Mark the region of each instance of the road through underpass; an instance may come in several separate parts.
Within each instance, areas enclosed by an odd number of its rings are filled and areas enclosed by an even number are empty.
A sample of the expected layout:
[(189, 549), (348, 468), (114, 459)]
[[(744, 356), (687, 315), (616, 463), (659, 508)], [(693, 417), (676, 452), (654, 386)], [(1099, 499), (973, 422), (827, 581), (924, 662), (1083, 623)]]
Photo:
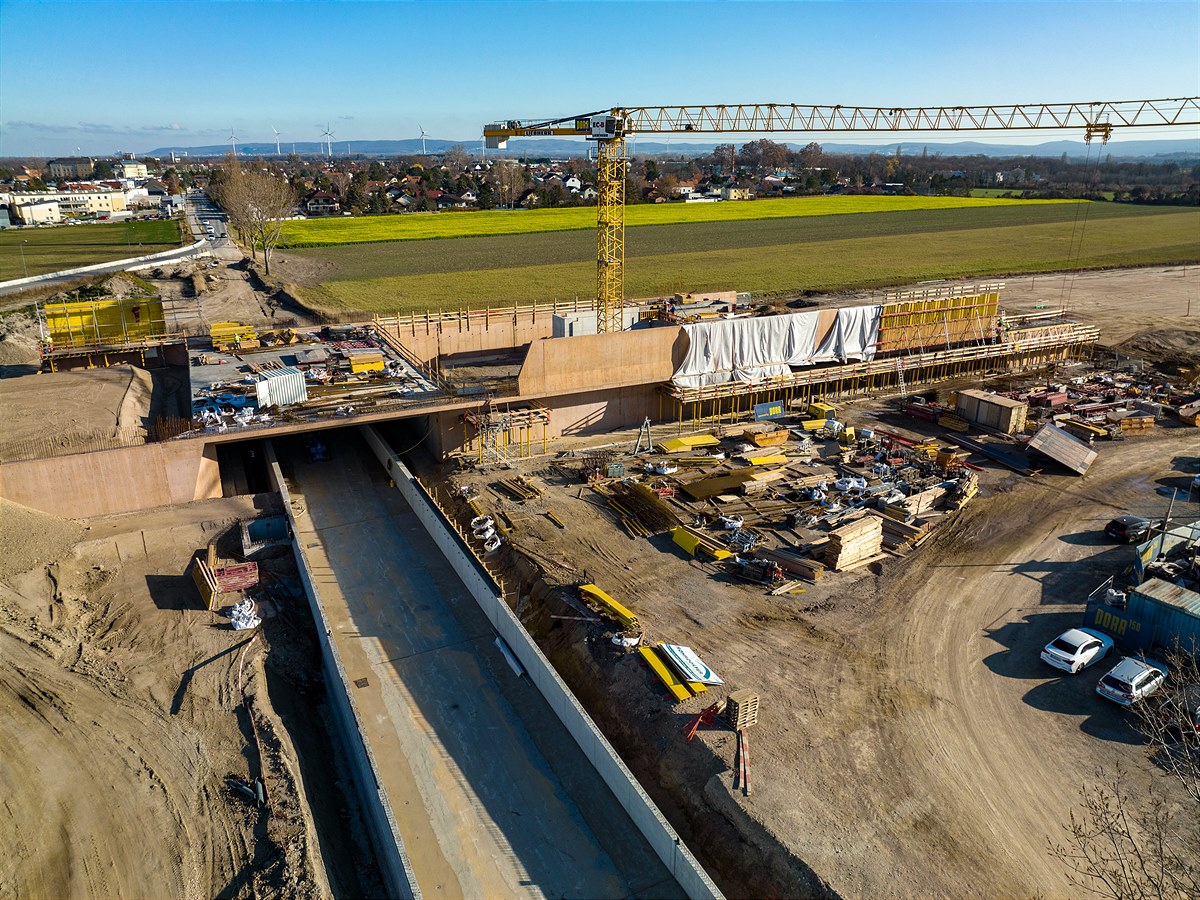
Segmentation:
[(426, 897), (573, 897), (682, 896), (682, 892), (533, 685), (513, 673), (494, 644), (490, 624), (415, 516), (357, 437), (331, 438), (331, 462), (308, 463), (298, 442), (283, 449), (293, 451), (288, 481), (299, 508), (297, 536), (310, 559), (321, 598), (419, 888)]

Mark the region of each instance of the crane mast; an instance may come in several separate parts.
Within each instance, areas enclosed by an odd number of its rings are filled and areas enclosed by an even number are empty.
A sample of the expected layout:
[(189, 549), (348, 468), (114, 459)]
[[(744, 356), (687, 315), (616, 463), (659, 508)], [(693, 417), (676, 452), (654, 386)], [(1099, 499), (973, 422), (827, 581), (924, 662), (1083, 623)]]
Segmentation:
[(485, 125), (484, 134), (487, 148), (502, 149), (511, 137), (578, 136), (597, 142), (597, 331), (621, 331), (624, 296), (624, 215), (627, 160), (625, 141), (629, 134), (780, 133), (911, 133), (1081, 129), (1087, 143), (1098, 137), (1106, 143), (1115, 128), (1195, 126), (1200, 123), (1200, 97), (1128, 101), (898, 108), (780, 104), (726, 104), (687, 106), (623, 107), (553, 120), (509, 120)]

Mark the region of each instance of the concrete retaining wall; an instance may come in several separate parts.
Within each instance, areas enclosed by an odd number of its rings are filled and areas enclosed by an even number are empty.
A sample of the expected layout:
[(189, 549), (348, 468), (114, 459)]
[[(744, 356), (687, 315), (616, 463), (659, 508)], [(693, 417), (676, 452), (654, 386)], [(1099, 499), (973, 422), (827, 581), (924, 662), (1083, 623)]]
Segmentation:
[(348, 760), (353, 768), (353, 777), (370, 836), (389, 896), (412, 900), (420, 900), (422, 896), (397, 827), (389, 800), (377, 774), (378, 765), (362, 732), (359, 713), (350, 690), (350, 683), (331, 633), (307, 557), (299, 539), (289, 494), (271, 443), (267, 440), (265, 452), (273, 487), (281, 496), (293, 534), (292, 549), (315, 623), (322, 653), (324, 678), (337, 732)]
[(176, 261), (208, 253), (209, 247), (207, 240), (201, 239), (186, 247), (173, 249), (152, 254), (112, 261), (0, 282), (0, 294), (21, 290), (47, 283), (90, 275), (103, 274), (148, 267), (167, 261)]
[(361, 433), (419, 519), (467, 587), (497, 632), (503, 637), (537, 687), (638, 828), (690, 898), (721, 898), (721, 893), (586, 712), (497, 591), (495, 586), (404, 464), (371, 426), (360, 426)]
[(200, 440), (179, 440), (0, 464), (0, 496), (21, 504), (56, 516), (78, 518), (128, 512), (221, 497), (222, 491), (215, 446)]

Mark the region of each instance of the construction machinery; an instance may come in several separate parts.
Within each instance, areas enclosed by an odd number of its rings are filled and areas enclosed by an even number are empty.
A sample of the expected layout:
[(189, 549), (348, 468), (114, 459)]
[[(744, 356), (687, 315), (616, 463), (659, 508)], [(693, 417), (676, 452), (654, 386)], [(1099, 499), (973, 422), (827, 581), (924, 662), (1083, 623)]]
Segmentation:
[(831, 105), (753, 104), (639, 107), (617, 107), (581, 115), (541, 120), (506, 120), (485, 125), (483, 132), (487, 148), (503, 149), (510, 138), (568, 136), (582, 137), (597, 143), (597, 332), (621, 331), (624, 300), (624, 212), (627, 163), (626, 138), (638, 134), (749, 134), (782, 133), (803, 134), (884, 132), (896, 134), (1030, 130), (1081, 130), (1087, 143), (1098, 137), (1105, 143), (1116, 128), (1200, 125), (1200, 97), (1072, 103), (890, 108)]

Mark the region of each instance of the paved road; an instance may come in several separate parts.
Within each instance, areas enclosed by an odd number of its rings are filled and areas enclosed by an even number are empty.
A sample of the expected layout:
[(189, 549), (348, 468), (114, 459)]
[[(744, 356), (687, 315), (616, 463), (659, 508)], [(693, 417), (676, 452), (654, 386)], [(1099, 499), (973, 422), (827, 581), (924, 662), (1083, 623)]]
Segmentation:
[[(296, 459), (290, 487), (305, 509), (298, 519), (298, 537), (310, 558), (333, 633), (354, 690), (395, 816), (420, 886), (426, 897), (576, 897), (681, 896), (681, 891), (530, 682), (515, 676), (494, 645), (490, 624), (397, 491), (390, 489), (381, 468), (356, 436), (330, 439), (333, 461), (314, 465)], [(280, 446), (297, 458), (300, 444)]]
[[(196, 240), (207, 238), (212, 255), (220, 260), (228, 262), (241, 260), (244, 254), (229, 237), (227, 217), (206, 194), (198, 191), (188, 192), (186, 205), (188, 226)], [(212, 225), (214, 233), (210, 238), (205, 230), (207, 225)]]

